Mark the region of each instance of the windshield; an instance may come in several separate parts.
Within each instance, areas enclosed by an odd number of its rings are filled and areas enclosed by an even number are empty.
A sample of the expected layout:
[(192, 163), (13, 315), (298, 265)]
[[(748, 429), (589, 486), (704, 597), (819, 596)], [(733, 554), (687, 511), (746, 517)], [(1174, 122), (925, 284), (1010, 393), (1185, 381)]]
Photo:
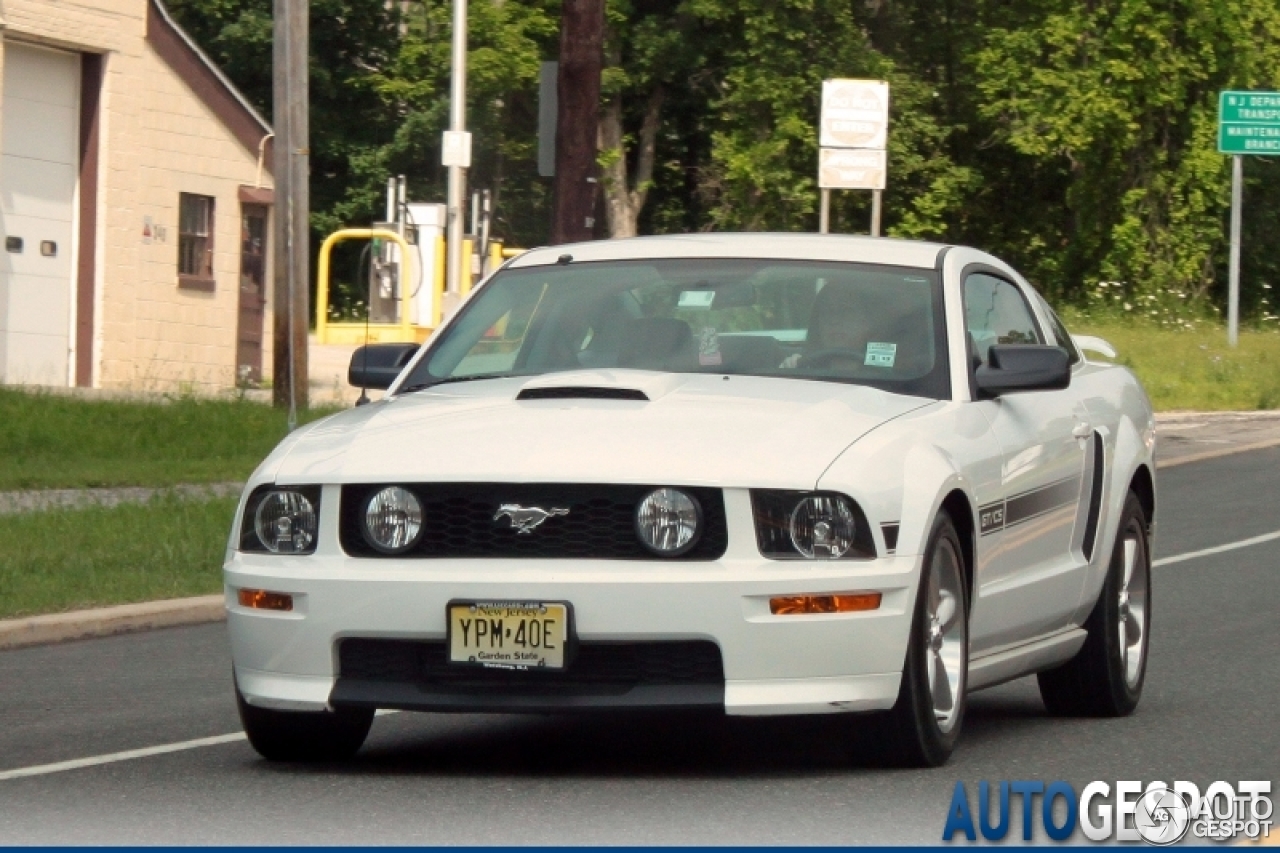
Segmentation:
[(472, 378), (543, 374), (569, 370), (627, 368), (673, 372), (771, 376), (865, 384), (900, 393), (943, 399), (949, 396), (939, 281), (934, 271), (849, 263), (770, 260), (671, 259), (665, 260), (593, 262), (506, 270), (495, 275), (440, 337), (403, 385), (403, 390)]

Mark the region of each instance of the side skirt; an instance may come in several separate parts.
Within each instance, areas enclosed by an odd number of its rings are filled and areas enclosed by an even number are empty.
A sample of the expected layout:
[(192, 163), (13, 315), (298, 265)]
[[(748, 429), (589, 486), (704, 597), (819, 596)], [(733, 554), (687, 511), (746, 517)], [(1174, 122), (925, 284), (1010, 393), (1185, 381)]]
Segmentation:
[(1082, 628), (1071, 628), (1064, 631), (1021, 645), (992, 653), (971, 661), (969, 665), (968, 688), (970, 692), (999, 684), (1061, 664), (1075, 655), (1087, 639), (1087, 632)]

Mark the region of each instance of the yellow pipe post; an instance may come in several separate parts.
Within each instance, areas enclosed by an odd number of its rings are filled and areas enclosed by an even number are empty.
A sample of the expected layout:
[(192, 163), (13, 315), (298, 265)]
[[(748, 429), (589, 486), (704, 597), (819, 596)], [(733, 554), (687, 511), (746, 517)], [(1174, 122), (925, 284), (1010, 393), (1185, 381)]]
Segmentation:
[(459, 285), (460, 289), (460, 296), (465, 296), (470, 292), (474, 276), (473, 269), (473, 254), (475, 250), (474, 238), (464, 236), (462, 242), (463, 249), (464, 267)]
[(317, 267), (316, 329), (317, 341), (321, 344), (327, 343), (328, 322), (327, 318), (330, 270), (330, 257), (333, 246), (340, 242), (356, 239), (384, 239), (393, 241), (400, 247), (402, 259), (400, 324), (403, 341), (411, 341), (410, 291), (406, 283), (413, 280), (410, 274), (412, 261), (408, 244), (402, 236), (393, 231), (385, 229), (340, 229), (326, 237), (320, 249)]
[(489, 252), (488, 265), (490, 273), (497, 270), (503, 262), (503, 242), (499, 240), (491, 240), (489, 244)]
[(443, 304), (446, 285), (446, 245), (444, 236), (440, 235), (437, 240), (435, 256), (435, 272), (434, 276), (435, 298), (433, 302), (433, 329), (440, 327), (443, 317)]

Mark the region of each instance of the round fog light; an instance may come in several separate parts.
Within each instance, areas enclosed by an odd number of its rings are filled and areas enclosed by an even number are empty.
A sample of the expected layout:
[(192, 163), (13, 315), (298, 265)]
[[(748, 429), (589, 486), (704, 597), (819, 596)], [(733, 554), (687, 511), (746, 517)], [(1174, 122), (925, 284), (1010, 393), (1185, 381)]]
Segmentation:
[(317, 527), (317, 520), (313, 504), (305, 495), (294, 491), (277, 490), (268, 493), (258, 505), (254, 518), (255, 533), (262, 544), (272, 553), (285, 554), (299, 554), (309, 552), (314, 546)]
[(801, 500), (791, 514), (790, 533), (792, 542), (797, 551), (805, 557), (812, 559), (836, 559), (846, 555), (853, 545), (856, 527), (854, 515), (848, 501), (841, 497), (829, 495), (812, 495)]
[(423, 530), (423, 509), (418, 497), (408, 490), (398, 486), (389, 486), (375, 493), (369, 501), (363, 519), (364, 533), (369, 544), (383, 553), (399, 553), (407, 550), (417, 542)]
[(701, 513), (699, 505), (693, 497), (679, 490), (670, 488), (660, 488), (648, 494), (639, 504), (636, 514), (636, 528), (638, 536), (647, 548), (661, 556), (678, 556), (687, 552), (696, 545), (700, 535)]

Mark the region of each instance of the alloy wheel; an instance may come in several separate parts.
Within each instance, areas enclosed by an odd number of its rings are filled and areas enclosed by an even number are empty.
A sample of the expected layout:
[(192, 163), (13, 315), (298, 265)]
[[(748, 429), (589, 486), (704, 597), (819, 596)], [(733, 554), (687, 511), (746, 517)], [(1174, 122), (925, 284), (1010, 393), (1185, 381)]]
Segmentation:
[(960, 698), (964, 690), (962, 666), (967, 634), (966, 619), (961, 607), (963, 582), (959, 555), (950, 540), (940, 539), (930, 562), (925, 618), (923, 622), (928, 683), (934, 716), (940, 731), (945, 734), (953, 728), (957, 720)]

